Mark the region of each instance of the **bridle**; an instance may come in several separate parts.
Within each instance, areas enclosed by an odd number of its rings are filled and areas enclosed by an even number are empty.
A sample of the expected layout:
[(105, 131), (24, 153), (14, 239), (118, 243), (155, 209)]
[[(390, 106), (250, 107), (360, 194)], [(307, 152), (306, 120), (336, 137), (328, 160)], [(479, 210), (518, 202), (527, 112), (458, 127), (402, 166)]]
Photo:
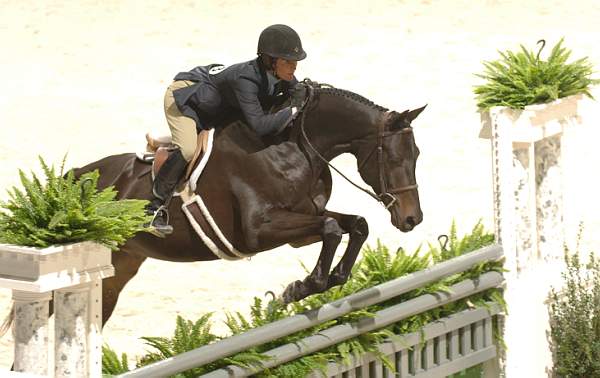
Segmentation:
[[(359, 172), (377, 150), (378, 160), (378, 170), (381, 193), (377, 194), (370, 190), (355, 183), (341, 172), (319, 153), (307, 137), (304, 126), (304, 122), (307, 111), (305, 110), (313, 97), (314, 88), (313, 86), (314, 82), (305, 79), (303, 83), (306, 87), (308, 91), (306, 99), (301, 111), (300, 128), (303, 138), (312, 151), (316, 154), (318, 158), (324, 162), (352, 185), (364, 192), (383, 204), (386, 209), (394, 205), (397, 200), (393, 195), (403, 193), (412, 190), (416, 190), (418, 187), (417, 183), (397, 188), (388, 189), (385, 177), (383, 157), (384, 152), (383, 145), (384, 138), (399, 133), (412, 133), (412, 128), (409, 126), (398, 131), (385, 131), (385, 117), (378, 123), (377, 144), (362, 162), (360, 162), (358, 168)], [(332, 87), (325, 84), (317, 84), (319, 87), (326, 86)], [(386, 204), (386, 199), (389, 200)]]
[[(396, 198), (391, 194), (398, 194), (417, 189), (419, 185), (413, 184), (404, 186), (397, 188), (388, 189), (384, 167), (383, 154), (384, 156), (384, 138), (395, 135), (399, 133), (412, 133), (412, 128), (409, 126), (397, 131), (384, 131), (384, 119), (378, 124), (377, 143), (365, 158), (359, 163), (358, 168), (359, 172), (363, 168), (373, 155), (376, 150), (377, 152), (378, 168), (379, 181), (381, 192), (377, 197), (378, 200), (383, 203), (387, 210), (390, 207), (396, 202)], [(391, 200), (387, 204), (384, 200), (386, 198)], [(367, 137), (366, 139), (371, 139)]]

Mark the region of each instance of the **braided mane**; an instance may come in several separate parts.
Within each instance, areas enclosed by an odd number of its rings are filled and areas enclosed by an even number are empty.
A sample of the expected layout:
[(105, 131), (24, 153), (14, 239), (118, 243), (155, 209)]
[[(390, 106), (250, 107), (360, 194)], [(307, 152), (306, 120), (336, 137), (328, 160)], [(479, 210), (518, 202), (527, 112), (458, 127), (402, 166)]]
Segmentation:
[(316, 93), (324, 94), (328, 94), (342, 97), (350, 99), (357, 102), (368, 106), (377, 110), (385, 112), (389, 110), (389, 109), (381, 106), (374, 103), (368, 99), (360, 95), (350, 91), (338, 88), (332, 87), (318, 87), (314, 89)]

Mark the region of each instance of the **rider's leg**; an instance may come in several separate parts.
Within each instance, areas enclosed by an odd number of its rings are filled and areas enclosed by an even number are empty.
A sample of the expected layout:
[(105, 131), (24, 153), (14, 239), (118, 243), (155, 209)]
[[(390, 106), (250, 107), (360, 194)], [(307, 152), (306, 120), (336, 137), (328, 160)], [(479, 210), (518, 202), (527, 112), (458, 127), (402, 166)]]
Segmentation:
[(179, 147), (185, 160), (189, 162), (193, 157), (197, 144), (197, 133), (196, 122), (191, 118), (184, 116), (179, 110), (174, 100), (173, 91), (177, 89), (195, 84), (192, 81), (180, 81), (175, 81), (170, 85), (166, 91), (164, 99), (164, 110), (166, 118), (172, 137), (172, 143)]
[(168, 214), (165, 205), (172, 195), (176, 185), (185, 172), (186, 165), (193, 157), (197, 141), (196, 125), (194, 120), (183, 115), (178, 109), (173, 97), (173, 90), (193, 84), (192, 82), (182, 81), (175, 81), (168, 88), (165, 94), (164, 101), (164, 108), (165, 114), (172, 136), (172, 143), (179, 148), (171, 154), (160, 169), (155, 178), (153, 189), (154, 198), (148, 208), (150, 212), (155, 215), (152, 225), (158, 231), (163, 234), (168, 234), (172, 233), (173, 229), (168, 223)]
[(180, 149), (177, 149), (170, 154), (159, 170), (154, 180), (152, 191), (154, 196), (148, 208), (149, 212), (155, 215), (151, 225), (159, 232), (166, 235), (172, 233), (173, 229), (168, 223), (168, 211), (167, 213), (168, 202), (171, 198), (177, 184), (185, 172), (186, 168), (188, 162), (184, 159)]

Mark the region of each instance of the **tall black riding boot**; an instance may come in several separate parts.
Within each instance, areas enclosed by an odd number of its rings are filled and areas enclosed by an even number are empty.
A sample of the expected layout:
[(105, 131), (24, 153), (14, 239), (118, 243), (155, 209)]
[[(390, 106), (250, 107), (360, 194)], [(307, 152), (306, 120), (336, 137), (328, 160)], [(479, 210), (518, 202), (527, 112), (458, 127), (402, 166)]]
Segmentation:
[(168, 157), (159, 170), (154, 180), (152, 193), (155, 197), (148, 206), (147, 210), (150, 214), (155, 215), (150, 225), (160, 234), (167, 235), (173, 233), (173, 227), (168, 224), (168, 217), (167, 204), (172, 196), (176, 186), (186, 169), (187, 162), (178, 148)]

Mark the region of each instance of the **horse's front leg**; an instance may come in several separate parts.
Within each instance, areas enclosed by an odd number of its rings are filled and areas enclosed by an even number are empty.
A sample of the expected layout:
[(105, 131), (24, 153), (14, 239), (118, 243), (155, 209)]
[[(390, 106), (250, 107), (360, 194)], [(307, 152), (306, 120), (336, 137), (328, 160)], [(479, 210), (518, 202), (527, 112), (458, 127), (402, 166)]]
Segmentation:
[(275, 242), (279, 244), (283, 244), (305, 239), (309, 237), (319, 236), (322, 240), (322, 248), (317, 262), (312, 272), (302, 281), (298, 280), (288, 285), (282, 295), (282, 300), (286, 303), (297, 301), (313, 294), (322, 292), (327, 289), (329, 273), (336, 250), (341, 240), (343, 232), (336, 219), (328, 216), (316, 216), (283, 211), (277, 211), (269, 215), (270, 221), (261, 225), (258, 231), (258, 240), (259, 244)]
[(361, 216), (344, 214), (328, 211), (326, 210), (324, 215), (331, 218), (336, 219), (338, 223), (345, 233), (349, 233), (349, 241), (343, 256), (337, 265), (330, 274), (328, 280), (327, 289), (339, 285), (346, 283), (350, 275), (353, 266), (361, 249), (363, 244), (367, 238), (369, 233), (368, 225), (365, 219)]

